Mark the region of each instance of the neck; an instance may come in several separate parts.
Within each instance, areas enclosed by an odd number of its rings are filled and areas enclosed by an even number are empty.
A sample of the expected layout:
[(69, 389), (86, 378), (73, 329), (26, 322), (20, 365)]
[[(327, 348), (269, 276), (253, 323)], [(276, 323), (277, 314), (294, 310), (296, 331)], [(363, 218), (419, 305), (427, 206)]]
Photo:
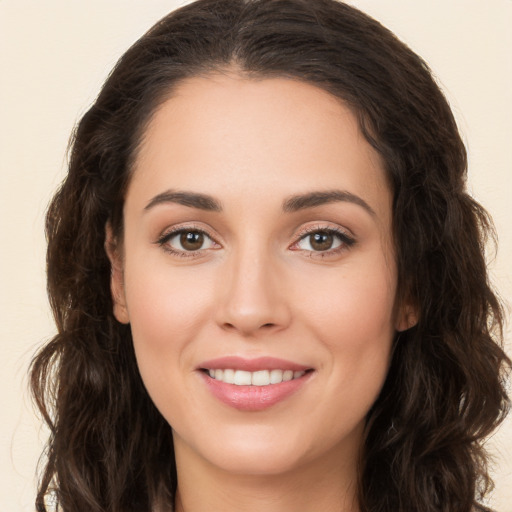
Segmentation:
[(261, 475), (234, 474), (209, 465), (202, 459), (197, 459), (190, 449), (178, 441), (175, 445), (178, 474), (178, 485), (175, 504), (175, 512), (238, 512), (242, 510), (246, 512), (285, 512), (299, 510), (303, 512), (360, 512), (357, 497), (357, 453), (343, 455), (334, 450), (332, 458), (310, 461), (303, 466), (281, 474)]

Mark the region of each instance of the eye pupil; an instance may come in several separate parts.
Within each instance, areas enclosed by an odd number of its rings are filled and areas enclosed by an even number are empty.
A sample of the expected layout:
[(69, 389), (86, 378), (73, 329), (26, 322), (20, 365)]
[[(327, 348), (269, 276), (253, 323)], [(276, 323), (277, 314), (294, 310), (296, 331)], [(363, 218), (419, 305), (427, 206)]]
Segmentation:
[(320, 251), (324, 251), (329, 249), (333, 246), (334, 238), (332, 234), (327, 232), (317, 232), (311, 236), (311, 247), (315, 250)]
[(190, 232), (185, 232), (181, 233), (180, 238), (180, 242), (182, 247), (186, 250), (190, 251), (197, 250), (201, 248), (204, 242), (204, 235), (199, 232), (192, 232), (188, 231)]

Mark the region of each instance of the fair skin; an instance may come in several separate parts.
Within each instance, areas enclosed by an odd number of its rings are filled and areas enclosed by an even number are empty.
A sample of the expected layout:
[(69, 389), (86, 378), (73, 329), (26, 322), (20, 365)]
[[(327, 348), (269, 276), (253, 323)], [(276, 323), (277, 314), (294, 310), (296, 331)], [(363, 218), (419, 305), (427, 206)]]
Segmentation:
[[(113, 265), (112, 282), (116, 319), (131, 325), (138, 366), (152, 400), (173, 429), (178, 479), (176, 511), (357, 512), (357, 464), (363, 439), (365, 417), (384, 383), (395, 333), (410, 326), (410, 316), (395, 304), (397, 278), (391, 231), (391, 194), (380, 159), (361, 134), (354, 116), (342, 102), (312, 85), (280, 78), (253, 80), (232, 73), (187, 79), (155, 113), (145, 133), (124, 205), (124, 237), (109, 253)], [(265, 379), (281, 366), (300, 370), (289, 382), (266, 383)], [(237, 385), (217, 371), (229, 369), (248, 379), (263, 377), (264, 383)]]

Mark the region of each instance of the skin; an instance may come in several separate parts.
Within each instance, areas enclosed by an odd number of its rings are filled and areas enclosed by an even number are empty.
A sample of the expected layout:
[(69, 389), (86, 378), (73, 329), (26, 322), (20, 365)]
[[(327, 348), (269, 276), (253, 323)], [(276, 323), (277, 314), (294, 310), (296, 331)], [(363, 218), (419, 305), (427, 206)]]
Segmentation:
[[(356, 498), (357, 464), (364, 433), (364, 418), (379, 394), (388, 369), (392, 341), (397, 332), (411, 326), (411, 315), (395, 304), (397, 273), (392, 245), (391, 216), (392, 197), (380, 159), (361, 134), (355, 117), (346, 105), (323, 90), (302, 82), (277, 78), (256, 80), (229, 73), (189, 79), (181, 83), (156, 112), (144, 135), (124, 207), (124, 239), (116, 242), (108, 231), (116, 319), (131, 324), (138, 365), (148, 393), (173, 429), (178, 475), (177, 511), (359, 511)], [(298, 392), (263, 411), (241, 411), (222, 403), (210, 393), (197, 367), (202, 361), (228, 355), (250, 358), (272, 356), (302, 364), (313, 370)], [(343, 199), (284, 213), (283, 205), (291, 196), (333, 190), (345, 192)], [(220, 204), (222, 211), (209, 211), (161, 198), (171, 190), (207, 194)], [(185, 251), (177, 236), (159, 244), (158, 240), (175, 228), (207, 232), (201, 249)], [(334, 235), (332, 249), (313, 250), (312, 239), (306, 230), (337, 229), (355, 241), (349, 245)]]

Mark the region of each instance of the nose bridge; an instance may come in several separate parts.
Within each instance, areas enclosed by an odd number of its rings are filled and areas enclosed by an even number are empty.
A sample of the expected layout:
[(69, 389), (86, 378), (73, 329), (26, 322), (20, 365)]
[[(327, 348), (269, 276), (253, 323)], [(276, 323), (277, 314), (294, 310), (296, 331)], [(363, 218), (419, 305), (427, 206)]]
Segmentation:
[(234, 250), (226, 263), (225, 279), (221, 285), (224, 291), (219, 308), (219, 315), (218, 320), (222, 327), (236, 330), (246, 335), (250, 335), (263, 328), (267, 330), (271, 328), (275, 330), (283, 327), (289, 322), (289, 311), (282, 290), (276, 256), (262, 243), (258, 243), (254, 238), (242, 244)]

